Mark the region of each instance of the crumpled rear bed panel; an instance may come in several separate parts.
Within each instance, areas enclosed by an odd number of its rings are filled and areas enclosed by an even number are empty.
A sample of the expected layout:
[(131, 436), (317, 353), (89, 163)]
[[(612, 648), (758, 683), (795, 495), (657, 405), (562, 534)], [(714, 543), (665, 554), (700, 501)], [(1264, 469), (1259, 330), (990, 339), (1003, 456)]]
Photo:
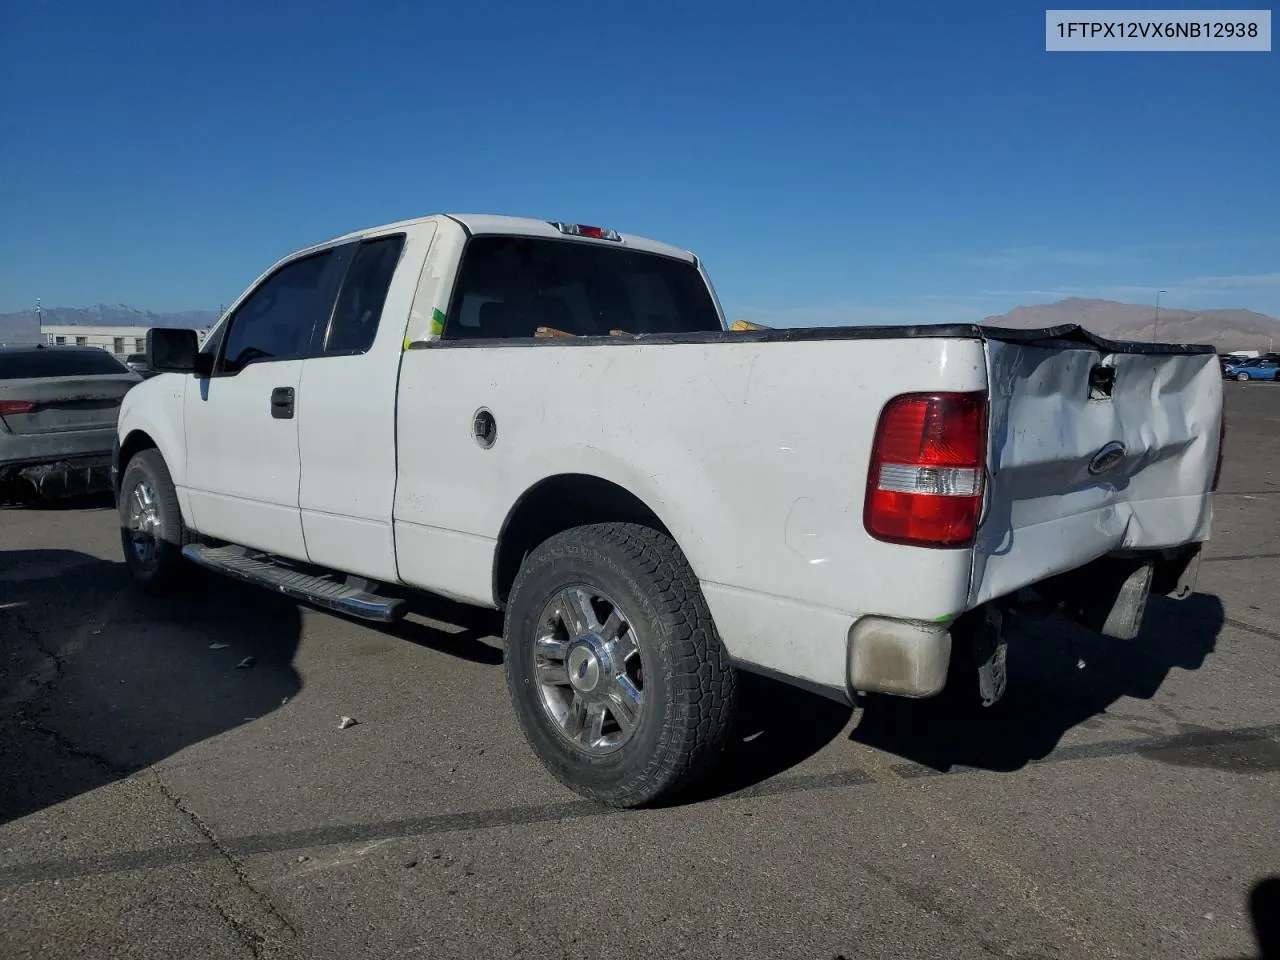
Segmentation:
[[(1222, 398), (1220, 368), (1214, 354), (1112, 353), (1100, 348), (1023, 344), (993, 340), (986, 341), (992, 406), (988, 462), (991, 473), (988, 509), (974, 553), (970, 605), (999, 597), (1051, 575), (1071, 570), (1115, 550), (1160, 548), (1208, 538), (1213, 504), (1210, 490), (1218, 449)], [(1114, 366), (1115, 378), (1110, 399), (1089, 399), (1089, 373), (1099, 362)], [(1124, 456), (1113, 468), (1095, 476), (1089, 466), (1105, 445), (1114, 441), (1124, 445)]]

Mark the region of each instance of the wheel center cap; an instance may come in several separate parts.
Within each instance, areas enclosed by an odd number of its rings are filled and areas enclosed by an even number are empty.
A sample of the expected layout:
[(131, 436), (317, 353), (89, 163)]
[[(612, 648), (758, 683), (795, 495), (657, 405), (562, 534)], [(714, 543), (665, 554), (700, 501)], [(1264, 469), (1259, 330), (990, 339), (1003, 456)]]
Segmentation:
[(601, 660), (590, 644), (584, 642), (574, 646), (567, 656), (566, 665), (570, 683), (575, 690), (582, 693), (589, 693), (595, 690), (600, 683), (603, 672)]

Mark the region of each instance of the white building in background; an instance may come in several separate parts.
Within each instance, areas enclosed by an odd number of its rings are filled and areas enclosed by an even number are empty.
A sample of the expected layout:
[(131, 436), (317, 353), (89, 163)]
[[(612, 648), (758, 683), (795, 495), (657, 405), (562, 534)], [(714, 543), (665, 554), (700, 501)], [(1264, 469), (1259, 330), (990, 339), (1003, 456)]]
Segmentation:
[[(122, 358), (134, 354), (145, 354), (147, 327), (133, 326), (114, 326), (78, 324), (70, 325), (42, 324), (40, 329), (44, 340), (48, 345), (72, 345), (101, 347)], [(202, 345), (207, 331), (201, 330), (196, 332), (199, 341)]]

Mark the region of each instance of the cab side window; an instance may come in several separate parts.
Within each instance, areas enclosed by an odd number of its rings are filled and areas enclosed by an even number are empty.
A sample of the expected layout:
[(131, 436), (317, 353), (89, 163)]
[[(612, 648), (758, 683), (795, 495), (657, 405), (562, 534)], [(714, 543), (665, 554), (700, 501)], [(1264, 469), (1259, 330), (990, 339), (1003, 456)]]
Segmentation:
[(328, 269), (334, 250), (327, 250), (288, 263), (265, 280), (239, 307), (228, 321), (220, 372), (235, 373), (252, 361), (293, 359), (304, 356), (309, 351), (313, 334), (318, 324), (324, 325), (333, 301), (333, 290)]
[(374, 342), (391, 281), (403, 250), (405, 238), (403, 234), (364, 241), (357, 248), (346, 274), (329, 327), (324, 348), (325, 355), (349, 355), (367, 352)]

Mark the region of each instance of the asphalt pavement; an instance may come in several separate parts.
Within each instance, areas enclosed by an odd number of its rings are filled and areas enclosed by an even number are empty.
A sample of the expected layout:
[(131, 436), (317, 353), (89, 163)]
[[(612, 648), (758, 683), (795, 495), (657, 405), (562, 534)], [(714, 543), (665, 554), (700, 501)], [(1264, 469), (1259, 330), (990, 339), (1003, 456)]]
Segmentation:
[(959, 721), (935, 701), (874, 700), (859, 713), (766, 680), (750, 680), (742, 721), (725, 759), (695, 796), (666, 808), (616, 813), (575, 798), (545, 774), (523, 741), (505, 693), (497, 615), (433, 601), (395, 628), (377, 628), (296, 605), (262, 591), (206, 576), (186, 595), (159, 603), (135, 593), (126, 579), (113, 509), (105, 503), (0, 510), (0, 957), (668, 958), (1235, 958), (1263, 956), (1250, 911), (1280, 915), (1268, 877), (1280, 876), (1280, 386), (1228, 384), (1229, 450), (1198, 594), (1183, 603), (1155, 599), (1137, 640), (1109, 641), (1052, 620), (1013, 636), (1008, 701), (976, 719)]

